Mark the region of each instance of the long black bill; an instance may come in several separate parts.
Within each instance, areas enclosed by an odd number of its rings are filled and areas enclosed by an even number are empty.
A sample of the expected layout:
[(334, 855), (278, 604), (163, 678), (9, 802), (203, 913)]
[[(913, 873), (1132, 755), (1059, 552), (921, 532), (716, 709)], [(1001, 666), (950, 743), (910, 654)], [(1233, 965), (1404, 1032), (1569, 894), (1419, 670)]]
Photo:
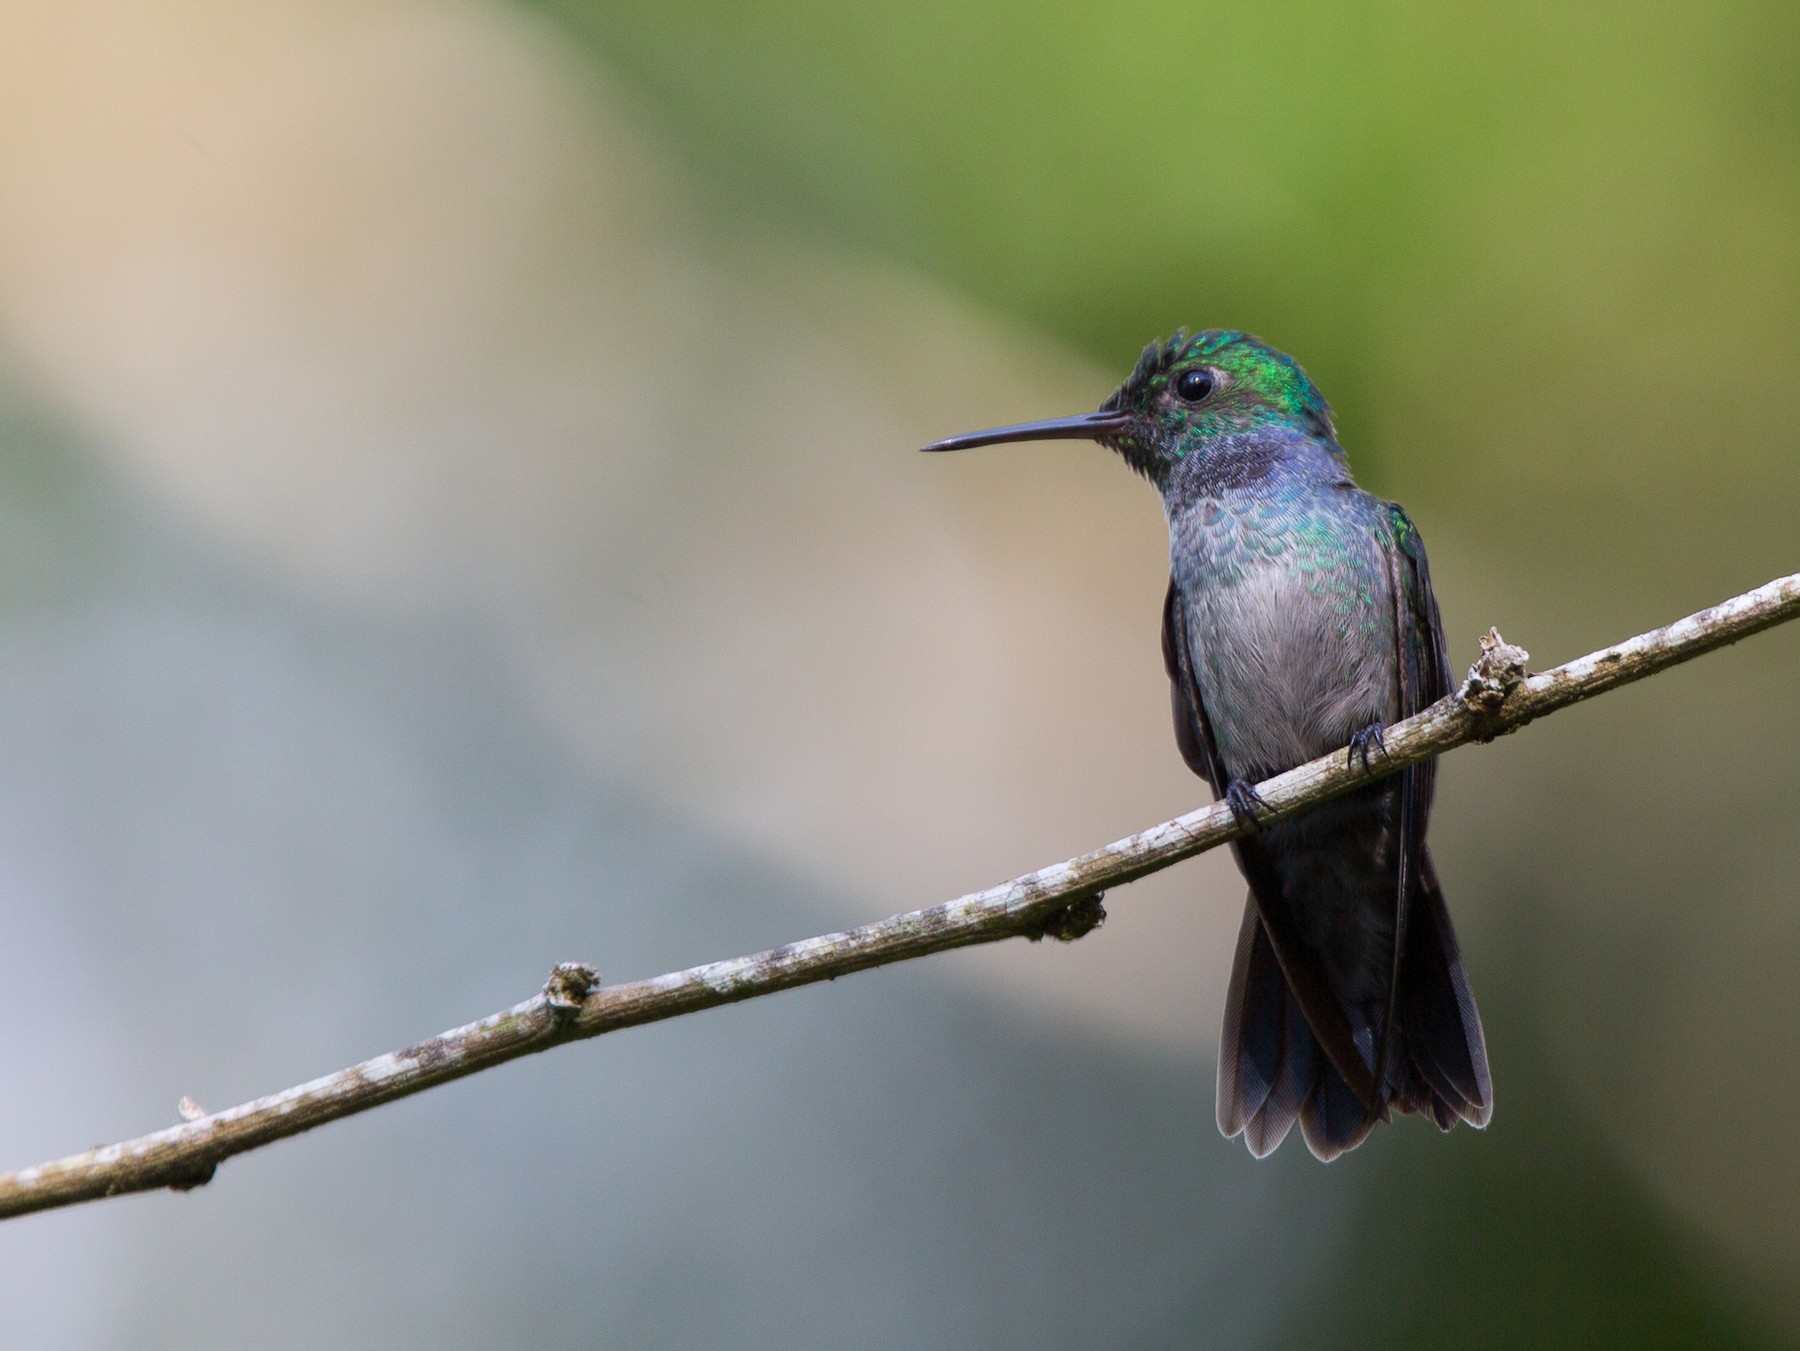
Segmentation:
[(953, 451), (1001, 443), (1061, 439), (1096, 440), (1123, 432), (1128, 424), (1127, 415), (1117, 412), (1105, 411), (1081, 415), (988, 429), (944, 439), (921, 448), (927, 452)]

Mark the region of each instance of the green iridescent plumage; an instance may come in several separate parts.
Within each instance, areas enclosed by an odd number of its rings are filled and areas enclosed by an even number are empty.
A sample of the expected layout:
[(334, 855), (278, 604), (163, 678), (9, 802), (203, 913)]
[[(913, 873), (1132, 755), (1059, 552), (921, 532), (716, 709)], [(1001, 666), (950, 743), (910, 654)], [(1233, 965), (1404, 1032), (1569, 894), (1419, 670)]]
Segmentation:
[[(1290, 357), (1239, 331), (1209, 330), (1191, 336), (1179, 329), (1172, 338), (1145, 346), (1135, 370), (1101, 408), (1153, 415), (1164, 434), (1188, 441), (1281, 424), (1298, 427), (1329, 440), (1336, 436), (1330, 407), (1299, 365)], [(1165, 396), (1182, 373), (1198, 367), (1218, 373), (1223, 379), (1213, 399), (1196, 408)], [(1176, 457), (1185, 457), (1192, 445), (1176, 448)]]

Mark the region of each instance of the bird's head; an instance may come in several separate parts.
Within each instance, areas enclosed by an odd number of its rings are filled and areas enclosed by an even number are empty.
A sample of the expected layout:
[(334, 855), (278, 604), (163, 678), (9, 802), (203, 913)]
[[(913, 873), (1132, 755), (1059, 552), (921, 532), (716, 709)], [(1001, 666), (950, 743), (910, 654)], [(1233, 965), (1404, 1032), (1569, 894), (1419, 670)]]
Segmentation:
[(1115, 449), (1132, 467), (1165, 489), (1177, 464), (1210, 451), (1248, 445), (1267, 431), (1297, 433), (1335, 446), (1331, 409), (1298, 364), (1290, 357), (1239, 331), (1210, 330), (1191, 335), (1179, 330), (1174, 337), (1145, 347), (1133, 372), (1095, 413), (985, 430), (945, 439), (923, 448), (928, 451), (945, 451), (1006, 442), (1057, 439), (1089, 439)]

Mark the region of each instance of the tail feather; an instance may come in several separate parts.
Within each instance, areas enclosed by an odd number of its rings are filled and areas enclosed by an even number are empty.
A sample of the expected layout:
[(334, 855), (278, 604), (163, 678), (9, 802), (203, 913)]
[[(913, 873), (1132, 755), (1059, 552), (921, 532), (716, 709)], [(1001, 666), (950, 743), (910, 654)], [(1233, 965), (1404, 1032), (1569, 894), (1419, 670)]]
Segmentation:
[(1318, 1045), (1302, 1016), (1298, 1004), (1290, 997), (1286, 1000), (1285, 1025), (1287, 1043), (1279, 1077), (1263, 1107), (1246, 1122), (1243, 1132), (1246, 1144), (1255, 1158), (1264, 1158), (1280, 1145), (1300, 1116), (1316, 1076), (1316, 1066), (1322, 1059)]
[(1301, 1125), (1307, 1145), (1316, 1158), (1326, 1163), (1361, 1144), (1380, 1118), (1365, 1106), (1334, 1067), (1325, 1062), (1318, 1070), (1314, 1086), (1301, 1113)]
[(1324, 1054), (1282, 972), (1253, 900), (1247, 907), (1227, 997), (1218, 1074), (1218, 1124), (1227, 1139), (1242, 1134), (1251, 1152), (1259, 1158), (1275, 1150), (1298, 1120), (1311, 1153), (1326, 1162), (1357, 1146), (1390, 1111), (1423, 1114), (1445, 1131), (1461, 1120), (1479, 1128), (1491, 1119), (1492, 1093), (1481, 1025), (1438, 883), (1427, 856), (1412, 889), (1392, 1063), (1380, 1105), (1371, 1112)]
[[(1413, 1067), (1451, 1114), (1473, 1126), (1484, 1127), (1492, 1117), (1492, 1091), (1482, 1027), (1438, 881), (1427, 854), (1414, 895), (1403, 972), (1403, 993), (1399, 1014)], [(1450, 1124), (1439, 1117), (1446, 1130)]]
[(1220, 1129), (1230, 1139), (1262, 1111), (1289, 1056), (1286, 1007), (1291, 998), (1254, 907), (1248, 905), (1240, 931), (1225, 1008), (1223, 1039), (1236, 1053), (1220, 1059), (1218, 1069), (1217, 1118)]
[(1259, 1159), (1274, 1151), (1290, 1132), (1314, 1083), (1318, 1046), (1281, 972), (1271, 944), (1253, 904), (1246, 907), (1225, 1007), (1224, 1040), (1236, 1053), (1219, 1057), (1217, 1116), (1221, 1132), (1228, 1138), (1242, 1134), (1251, 1153)]

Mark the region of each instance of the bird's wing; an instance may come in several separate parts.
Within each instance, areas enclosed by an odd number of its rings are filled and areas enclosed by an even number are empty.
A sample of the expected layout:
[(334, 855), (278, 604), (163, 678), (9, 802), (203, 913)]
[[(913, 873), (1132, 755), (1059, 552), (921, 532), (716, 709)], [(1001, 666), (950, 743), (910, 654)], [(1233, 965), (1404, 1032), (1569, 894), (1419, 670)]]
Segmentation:
[[(1387, 548), (1395, 616), (1394, 637), (1399, 686), (1399, 718), (1411, 717), (1450, 693), (1452, 685), (1440, 614), (1431, 584), (1426, 554), (1421, 538), (1404, 510), (1398, 504), (1385, 504), (1393, 544)], [(1407, 769), (1420, 787), (1418, 809), (1422, 814), (1429, 808), (1436, 761), (1427, 759)]]
[(1189, 768), (1208, 783), (1215, 795), (1222, 793), (1227, 781), (1221, 775), (1215, 743), (1191, 668), (1191, 651), (1179, 588), (1171, 576), (1163, 613), (1162, 642), (1165, 667), (1170, 681), (1172, 712), (1178, 747)]
[[(1413, 716), (1450, 692), (1449, 667), (1439, 611), (1431, 585), (1427, 557), (1417, 530), (1400, 505), (1389, 503), (1383, 507), (1385, 530), (1377, 536), (1387, 562), (1393, 621), (1394, 664), (1398, 689), (1397, 720)], [(1376, 1061), (1376, 1083), (1383, 1083), (1390, 1069), (1410, 907), (1408, 897), (1423, 886), (1430, 873), (1424, 845), (1425, 828), (1434, 786), (1435, 762), (1427, 759), (1400, 771), (1400, 827), (1395, 896), (1394, 947), (1390, 970), (1390, 989)]]
[[(1364, 1105), (1373, 1109), (1375, 1081), (1356, 1046), (1349, 1020), (1332, 989), (1320, 957), (1304, 942), (1293, 910), (1285, 902), (1267, 842), (1253, 834), (1236, 840), (1232, 845), (1273, 952), (1308, 1026), (1333, 1066)], [(1164, 607), (1163, 646), (1171, 686), (1175, 731), (1185, 761), (1221, 795), (1231, 778), (1221, 760), (1194, 673), (1195, 652), (1178, 583), (1172, 579)], [(1245, 963), (1239, 962), (1227, 997), (1228, 1009), (1245, 999)]]

